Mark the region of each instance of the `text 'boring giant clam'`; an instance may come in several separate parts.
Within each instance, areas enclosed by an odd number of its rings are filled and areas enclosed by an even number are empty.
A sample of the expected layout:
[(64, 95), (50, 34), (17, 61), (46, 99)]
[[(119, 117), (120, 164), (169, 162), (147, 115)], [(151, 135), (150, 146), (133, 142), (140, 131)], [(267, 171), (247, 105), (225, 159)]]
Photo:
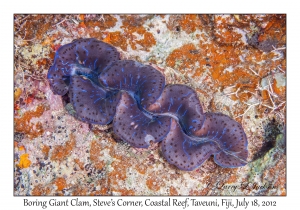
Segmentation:
[(219, 113), (204, 113), (196, 92), (189, 86), (180, 84), (166, 85), (164, 75), (153, 67), (131, 60), (120, 60), (120, 54), (113, 46), (93, 38), (76, 40), (59, 48), (55, 54), (54, 63), (49, 69), (47, 77), (51, 88), (54, 93), (60, 95), (68, 94), (71, 102), (76, 112), (75, 117), (80, 120), (92, 124), (106, 125), (112, 123), (115, 134), (132, 146), (138, 148), (148, 148), (151, 142), (161, 142), (162, 153), (167, 161), (182, 170), (190, 171), (198, 167), (214, 154), (214, 161), (222, 167), (231, 168), (246, 166), (248, 154), (247, 145), (247, 138), (241, 125), (226, 115)]

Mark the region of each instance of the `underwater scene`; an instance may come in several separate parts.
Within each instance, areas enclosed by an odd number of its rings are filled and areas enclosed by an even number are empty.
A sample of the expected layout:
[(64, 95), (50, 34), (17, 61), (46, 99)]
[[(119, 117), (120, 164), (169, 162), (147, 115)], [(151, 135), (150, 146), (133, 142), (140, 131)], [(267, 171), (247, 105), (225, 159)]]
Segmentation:
[(149, 14), (145, 15), (115, 14), (68, 14), (64, 15), (14, 14), (14, 195), (19, 196), (63, 195), (67, 196), (126, 195), (165, 195), (236, 196), (259, 195), (286, 196), (286, 14), (249, 15), (218, 14)]

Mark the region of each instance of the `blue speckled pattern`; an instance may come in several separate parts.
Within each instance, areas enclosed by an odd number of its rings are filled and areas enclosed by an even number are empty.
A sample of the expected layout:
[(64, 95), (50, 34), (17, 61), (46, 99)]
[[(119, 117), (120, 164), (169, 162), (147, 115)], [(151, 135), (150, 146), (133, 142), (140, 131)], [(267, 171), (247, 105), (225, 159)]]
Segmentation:
[(99, 81), (107, 88), (111, 88), (119, 90), (125, 90), (133, 93), (135, 97), (138, 102), (143, 108), (147, 108), (149, 106), (154, 103), (161, 94), (164, 88), (165, 84), (165, 79), (163, 75), (158, 71), (152, 67), (143, 65), (135, 61), (129, 60), (122, 60), (114, 63), (114, 64), (107, 68), (107, 70), (100, 74)]
[(53, 92), (59, 95), (63, 95), (67, 93), (69, 89), (69, 80), (71, 75), (78, 74), (89, 74), (98, 73), (102, 72), (105, 68), (115, 61), (119, 60), (120, 56), (118, 52), (115, 48), (110, 45), (92, 38), (88, 39), (82, 39), (76, 40), (71, 43), (64, 45), (57, 50), (54, 60), (54, 64), (50, 68), (47, 75), (48, 80)]
[(196, 93), (193, 89), (185, 85), (176, 84), (174, 85), (169, 85), (165, 87), (159, 99), (154, 102), (156, 103), (151, 104), (148, 109), (150, 112), (162, 114), (167, 113), (174, 116), (179, 119), (182, 127), (187, 134), (193, 135), (196, 131), (200, 130), (202, 126), (205, 119), (201, 105)]
[(136, 100), (127, 92), (123, 92), (122, 97), (117, 108), (113, 124), (113, 128), (115, 133), (121, 138), (127, 142), (131, 145), (135, 147), (142, 148), (146, 148), (150, 146), (150, 141), (155, 142), (159, 142), (163, 140), (169, 132), (171, 122), (171, 118), (167, 116), (160, 116), (154, 117), (143, 112), (138, 108)]
[(109, 124), (112, 120), (115, 114), (116, 108), (120, 98), (120, 93), (118, 92), (108, 91), (101, 87), (95, 84), (90, 80), (85, 77), (75, 75), (71, 77), (71, 81), (70, 85), (69, 94), (71, 102), (76, 112), (76, 117), (81, 120), (91, 123), (103, 125)]
[(70, 100), (76, 112), (75, 117), (87, 123), (105, 125), (113, 122), (113, 129), (116, 135), (134, 147), (141, 148), (148, 148), (151, 143), (162, 142), (162, 153), (168, 162), (183, 170), (193, 170), (198, 167), (212, 155), (218, 165), (229, 168), (240, 167), (246, 165), (248, 155), (247, 144), (247, 138), (241, 125), (226, 115), (219, 113), (204, 113), (196, 92), (188, 86), (178, 84), (165, 86), (165, 78), (162, 73), (150, 66), (131, 60), (120, 60), (119, 54), (115, 48), (103, 42), (91, 38), (77, 40), (60, 48), (55, 55), (54, 63), (47, 75), (49, 83), (54, 93), (60, 95), (69, 94)]

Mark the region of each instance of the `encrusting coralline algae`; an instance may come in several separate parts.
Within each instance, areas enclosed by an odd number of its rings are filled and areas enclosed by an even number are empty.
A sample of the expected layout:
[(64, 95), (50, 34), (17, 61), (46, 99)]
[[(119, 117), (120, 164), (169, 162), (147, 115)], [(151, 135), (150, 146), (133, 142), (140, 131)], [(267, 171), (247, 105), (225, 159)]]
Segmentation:
[[(286, 63), (285, 52), (286, 36), (285, 15), (104, 15), (15, 15), (15, 21), (14, 109), (15, 129), (14, 137), (15, 171), (15, 195), (285, 195), (286, 191), (285, 117)], [(211, 113), (223, 113), (223, 117), (228, 116), (242, 126), (248, 140), (248, 165), (236, 168), (224, 168), (216, 164), (212, 156), (199, 167), (191, 171), (181, 170), (168, 162), (162, 152), (164, 142), (151, 144), (151, 134), (145, 139), (151, 145), (146, 149), (131, 146), (120, 138), (114, 130), (113, 123), (103, 126), (74, 119), (77, 112), (68, 97), (53, 94), (46, 77), (48, 70), (52, 66), (56, 51), (61, 47), (77, 39), (93, 37), (115, 47), (122, 60), (131, 60), (146, 66), (150, 66), (164, 75), (167, 86), (176, 87), (184, 84), (190, 88), (201, 105), (204, 115)], [(177, 121), (172, 119), (172, 128), (182, 130), (185, 123), (176, 125)], [(174, 104), (170, 109), (180, 112), (184, 109)], [(168, 91), (157, 94), (164, 98)], [(158, 108), (153, 103), (151, 114)], [(81, 74), (78, 82), (87, 77)], [(123, 97), (124, 102), (133, 96), (129, 96)], [(166, 113), (158, 110), (156, 114)], [(187, 135), (186, 131), (179, 135)], [(76, 64), (73, 69), (81, 66)], [(272, 186), (267, 189), (262, 186)], [(174, 163), (178, 161), (175, 156)]]

